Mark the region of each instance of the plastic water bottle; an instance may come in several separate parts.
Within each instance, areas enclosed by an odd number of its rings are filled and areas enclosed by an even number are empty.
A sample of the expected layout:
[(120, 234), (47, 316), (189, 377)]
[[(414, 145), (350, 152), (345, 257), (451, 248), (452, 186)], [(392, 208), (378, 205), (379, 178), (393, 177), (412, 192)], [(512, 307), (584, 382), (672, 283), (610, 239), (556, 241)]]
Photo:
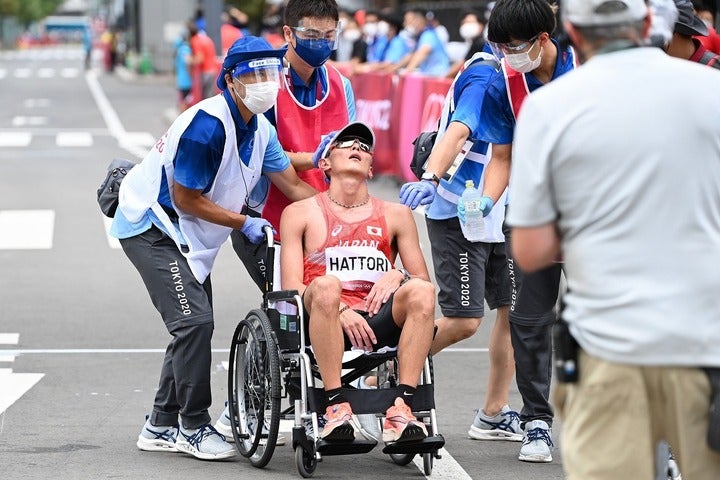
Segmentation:
[(465, 223), (461, 223), (462, 232), (466, 239), (471, 242), (478, 242), (483, 238), (485, 231), (485, 224), (482, 210), (480, 209), (481, 203), (482, 193), (478, 190), (474, 188), (474, 184), (472, 180), (467, 180), (465, 189), (461, 197), (465, 207)]

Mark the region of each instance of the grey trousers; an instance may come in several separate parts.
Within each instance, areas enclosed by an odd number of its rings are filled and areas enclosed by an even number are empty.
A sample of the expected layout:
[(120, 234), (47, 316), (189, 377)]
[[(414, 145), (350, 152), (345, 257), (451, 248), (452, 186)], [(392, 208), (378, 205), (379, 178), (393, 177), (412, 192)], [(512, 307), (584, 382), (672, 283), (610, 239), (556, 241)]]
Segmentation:
[(150, 420), (153, 425), (162, 426), (177, 425), (179, 414), (184, 428), (193, 429), (210, 422), (209, 408), (212, 402), (210, 378), (211, 364), (211, 342), (214, 326), (212, 306), (212, 293), (210, 277), (202, 284), (195, 279), (185, 258), (171, 239), (155, 226), (146, 232), (120, 241), (123, 250), (140, 274), (155, 307), (161, 315), (166, 327), (172, 338), (166, 350), (153, 409)]

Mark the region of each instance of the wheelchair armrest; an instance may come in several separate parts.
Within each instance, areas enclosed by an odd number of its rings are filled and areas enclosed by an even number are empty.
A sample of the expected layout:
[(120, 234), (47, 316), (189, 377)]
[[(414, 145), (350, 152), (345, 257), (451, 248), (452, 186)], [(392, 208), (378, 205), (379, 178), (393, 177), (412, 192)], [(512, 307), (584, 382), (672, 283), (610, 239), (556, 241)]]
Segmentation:
[(279, 291), (273, 291), (267, 293), (267, 300), (273, 302), (287, 300), (291, 300), (298, 294), (298, 290), (281, 290)]

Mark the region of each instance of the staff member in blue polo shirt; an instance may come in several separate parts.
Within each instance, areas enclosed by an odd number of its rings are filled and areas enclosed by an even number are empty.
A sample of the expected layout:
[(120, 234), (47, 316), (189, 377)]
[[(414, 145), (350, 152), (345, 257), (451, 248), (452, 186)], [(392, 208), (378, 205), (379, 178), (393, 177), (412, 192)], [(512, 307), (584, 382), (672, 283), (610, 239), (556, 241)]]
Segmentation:
[(211, 389), (210, 385), (211, 341), (214, 326), (210, 275), (217, 253), (233, 229), (239, 229), (253, 243), (261, 242), (266, 220), (245, 215), (249, 193), (263, 173), (290, 199), (298, 200), (312, 196), (316, 191), (300, 180), (278, 141), (276, 131), (262, 114), (274, 105), (280, 86), (282, 50), (274, 50), (264, 39), (248, 36), (236, 41), (229, 50), (217, 83), (222, 93), (204, 100), (181, 114), (142, 161), (127, 174), (119, 193), (119, 204), (110, 233), (120, 240), (123, 250), (139, 272), (154, 304), (172, 338), (167, 348), (153, 408), (137, 440), (138, 449), (149, 451), (180, 451), (207, 461), (232, 457), (236, 452), (210, 424)]

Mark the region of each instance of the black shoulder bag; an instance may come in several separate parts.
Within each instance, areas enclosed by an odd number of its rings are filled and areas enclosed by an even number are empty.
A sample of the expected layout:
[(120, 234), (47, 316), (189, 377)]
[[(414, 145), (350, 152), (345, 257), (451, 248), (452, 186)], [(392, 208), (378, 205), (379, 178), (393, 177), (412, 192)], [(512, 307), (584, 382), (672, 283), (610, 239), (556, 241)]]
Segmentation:
[(119, 198), (119, 192), (120, 186), (128, 171), (136, 165), (134, 162), (122, 159), (114, 159), (108, 166), (106, 177), (100, 186), (97, 191), (97, 200), (103, 214), (109, 217), (113, 217), (117, 209)]

